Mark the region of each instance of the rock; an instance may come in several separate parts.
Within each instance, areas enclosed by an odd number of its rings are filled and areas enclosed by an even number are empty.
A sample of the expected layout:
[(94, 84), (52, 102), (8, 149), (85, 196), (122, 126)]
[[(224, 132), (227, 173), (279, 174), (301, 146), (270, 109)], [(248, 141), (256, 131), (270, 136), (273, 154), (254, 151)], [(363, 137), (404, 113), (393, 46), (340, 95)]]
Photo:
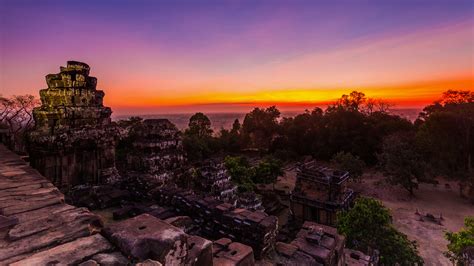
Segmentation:
[(154, 259), (166, 265), (176, 264), (180, 264), (185, 262), (188, 250), (187, 241), (187, 236), (183, 231), (160, 220), (148, 214), (144, 214), (113, 224), (103, 230), (106, 237), (113, 243), (125, 254), (139, 260)]
[(252, 248), (246, 245), (237, 242), (233, 242), (229, 239), (224, 239), (217, 240), (213, 243), (213, 247), (214, 265), (241, 266), (251, 266), (255, 264), (253, 252)]
[(188, 245), (189, 249), (187, 258), (186, 265), (212, 265), (213, 259), (212, 242), (208, 240), (198, 236), (190, 235), (188, 238)]
[(136, 266), (162, 266), (162, 264), (158, 261), (153, 260), (149, 259), (148, 259), (144, 261), (136, 264)]
[(11, 264), (12, 266), (29, 265), (51, 265), (60, 264), (64, 265), (77, 264), (84, 260), (98, 253), (108, 251), (113, 249), (109, 242), (99, 234), (78, 239), (73, 241), (35, 254), (27, 258)]
[(86, 261), (81, 263), (77, 266), (98, 266), (99, 264), (94, 260), (88, 260)]
[(112, 253), (102, 253), (94, 255), (92, 258), (95, 261), (100, 265), (103, 266), (125, 265), (129, 264), (128, 263), (128, 260), (119, 252), (114, 252)]
[(0, 239), (2, 239), (7, 235), (9, 230), (18, 223), (18, 218), (11, 217), (7, 217), (2, 215), (0, 215)]
[(184, 231), (187, 231), (193, 224), (193, 220), (188, 216), (175, 216), (177, 217), (172, 217), (165, 220), (164, 221), (174, 226), (179, 228)]

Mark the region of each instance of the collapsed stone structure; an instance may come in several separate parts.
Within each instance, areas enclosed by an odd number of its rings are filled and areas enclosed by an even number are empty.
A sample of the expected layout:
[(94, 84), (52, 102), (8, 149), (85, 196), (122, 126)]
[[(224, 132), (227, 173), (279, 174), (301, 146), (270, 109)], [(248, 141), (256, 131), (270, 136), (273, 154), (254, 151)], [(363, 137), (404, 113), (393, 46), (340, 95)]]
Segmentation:
[(213, 247), (214, 265), (226, 265), (245, 266), (249, 266), (254, 265), (254, 257), (253, 252), (251, 247), (242, 244), (237, 242), (233, 242), (227, 238), (222, 238), (213, 242)]
[(197, 167), (199, 175), (197, 176), (198, 180), (196, 180), (199, 189), (207, 194), (212, 196), (219, 200), (235, 205), (236, 199), (237, 186), (231, 182), (231, 178), (226, 169), (223, 163), (219, 163), (215, 161), (209, 160)]
[(127, 256), (135, 259), (139, 261), (150, 259), (158, 261), (166, 265), (212, 265), (213, 258), (212, 249), (212, 242), (201, 237), (188, 235), (181, 230), (163, 221), (148, 214), (144, 214), (113, 224), (104, 229), (104, 234)]
[(190, 191), (177, 188), (160, 188), (155, 190), (154, 197), (160, 205), (173, 207), (179, 213), (190, 216), (193, 220), (200, 228), (200, 234), (216, 239), (226, 237), (244, 244), (251, 246), (256, 257), (259, 258), (274, 245), (276, 236), (278, 229), (278, 219), (274, 216), (270, 216), (263, 212), (259, 211), (251, 211), (244, 209), (236, 208), (231, 204), (222, 202), (211, 197), (203, 197), (196, 195)]
[(180, 166), (185, 160), (182, 144), (181, 134), (177, 127), (167, 119), (148, 119), (133, 127), (129, 133), (133, 141), (132, 148), (127, 154), (127, 160), (128, 168), (137, 172), (143, 173), (160, 181), (165, 182), (170, 176), (170, 171)]
[(297, 172), (297, 178), (295, 186), (290, 197), (290, 206), (293, 217), (299, 224), (305, 221), (314, 221), (321, 224), (332, 225), (336, 224), (336, 212), (342, 210), (348, 209), (352, 204), (355, 197), (354, 191), (346, 187), (346, 183), (349, 178), (349, 172), (335, 170), (325, 167), (320, 167), (313, 161), (301, 165)]
[(162, 185), (170, 181), (174, 181), (180, 174), (181, 167), (186, 161), (181, 138), (181, 132), (168, 119), (147, 119), (147, 120), (135, 122), (129, 129), (125, 141), (122, 140), (117, 150), (121, 163), (120, 170), (123, 177), (122, 187), (129, 191), (135, 196), (140, 198), (149, 196), (148, 192), (154, 188)]
[(115, 165), (115, 142), (116, 128), (112, 126), (110, 117), (112, 112), (110, 108), (103, 105), (104, 92), (96, 89), (97, 81), (95, 77), (89, 76), (90, 68), (87, 64), (69, 60), (66, 67), (60, 67), (60, 73), (46, 75), (46, 81), (49, 88), (40, 90), (41, 106), (34, 109), (33, 114), (35, 122), (35, 128), (29, 137), (29, 151), (31, 165), (48, 178), (57, 186), (61, 188), (84, 184), (99, 184), (118, 177)]
[[(140, 210), (147, 213), (123, 221), (104, 226), (102, 219), (85, 208), (78, 208), (64, 203), (64, 196), (53, 184), (13, 153), (0, 144), (0, 265), (7, 265), (163, 265), (254, 265), (254, 259), (251, 247), (239, 243), (219, 240), (214, 243), (201, 237), (188, 234), (178, 227), (187, 223), (188, 217), (176, 216), (167, 209), (159, 207), (133, 206), (128, 211)], [(134, 214), (124, 213), (127, 217)]]
[(276, 251), (278, 255), (276, 260), (283, 265), (322, 265), (326, 266), (341, 265), (345, 265), (344, 249), (345, 239), (343, 236), (338, 234), (335, 228), (311, 222), (305, 222), (294, 240), (290, 244), (279, 242), (276, 243)]
[(261, 198), (254, 192), (243, 192), (245, 193), (241, 193), (238, 195), (237, 206), (240, 208), (242, 208), (253, 211), (264, 211), (264, 209)]

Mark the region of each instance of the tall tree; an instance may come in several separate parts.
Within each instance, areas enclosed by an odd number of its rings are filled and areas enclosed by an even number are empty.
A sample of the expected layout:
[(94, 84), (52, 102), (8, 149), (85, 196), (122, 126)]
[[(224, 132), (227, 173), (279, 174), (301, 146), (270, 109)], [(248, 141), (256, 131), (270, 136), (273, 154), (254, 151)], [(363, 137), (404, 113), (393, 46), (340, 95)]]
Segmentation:
[(474, 150), (474, 92), (466, 91), (453, 91), (451, 90), (444, 93), (441, 100), (424, 108), (417, 122), (419, 126), (418, 135), (418, 139), (419, 143), (422, 147), (426, 157), (432, 162), (432, 167), (442, 174), (458, 178), (464, 180), (473, 174), (472, 158)]
[(390, 182), (395, 185), (400, 185), (412, 195), (414, 194), (414, 189), (418, 188), (418, 181), (424, 177), (425, 177), (425, 169), (423, 160), (415, 147), (414, 137), (412, 135), (399, 133), (400, 134), (394, 134), (389, 136), (384, 140), (382, 153), (379, 156), (379, 161)]
[(278, 119), (280, 116), (280, 111), (274, 106), (264, 109), (256, 108), (245, 116), (244, 121), (242, 127), (242, 134), (247, 143), (249, 143), (250, 147), (262, 149), (268, 149), (274, 136), (277, 134), (279, 125), (278, 123)]
[(211, 121), (207, 116), (202, 113), (197, 113), (190, 117), (189, 123), (189, 127), (185, 131), (183, 139), (183, 147), (187, 154), (188, 158), (192, 161), (204, 159), (209, 157), (213, 152), (216, 148), (215, 140), (212, 136), (213, 131), (211, 128)]

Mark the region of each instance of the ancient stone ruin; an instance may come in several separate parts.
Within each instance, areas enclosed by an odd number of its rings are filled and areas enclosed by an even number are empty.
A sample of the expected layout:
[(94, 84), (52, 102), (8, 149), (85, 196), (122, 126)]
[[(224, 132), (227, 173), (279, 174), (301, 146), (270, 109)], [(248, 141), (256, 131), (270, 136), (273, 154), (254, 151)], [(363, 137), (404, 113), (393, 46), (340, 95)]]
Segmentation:
[(311, 222), (305, 222), (294, 240), (289, 244), (280, 242), (276, 243), (276, 251), (278, 255), (276, 259), (279, 264), (286, 265), (345, 265), (344, 260), (344, 252), (345, 238), (341, 235), (338, 234), (335, 228)]
[(240, 208), (236, 208), (231, 204), (222, 202), (211, 197), (202, 197), (193, 193), (194, 192), (176, 188), (166, 188), (159, 188), (155, 190), (154, 197), (160, 205), (171, 207), (181, 214), (190, 216), (199, 227), (199, 234), (213, 238), (227, 238), (251, 246), (256, 257), (259, 258), (273, 247), (278, 230), (278, 221), (277, 217), (268, 215), (264, 212), (258, 211), (252, 211)]
[(345, 186), (349, 178), (349, 173), (318, 166), (315, 162), (308, 162), (300, 166), (297, 173), (297, 178), (295, 187), (290, 197), (290, 204), (292, 213), (295, 220), (300, 223), (307, 221), (314, 221), (321, 224), (332, 225), (336, 224), (336, 215), (337, 211), (349, 209), (354, 199), (355, 195), (353, 191)]
[(133, 141), (132, 148), (127, 154), (127, 164), (129, 169), (142, 174), (146, 174), (149, 178), (156, 179), (157, 181), (164, 182), (173, 176), (171, 171), (179, 167), (185, 162), (185, 158), (183, 150), (180, 131), (168, 119), (148, 119), (131, 128), (129, 135)]
[(89, 76), (90, 67), (84, 63), (69, 60), (66, 67), (61, 67), (59, 74), (50, 74), (46, 76), (47, 89), (40, 90), (41, 106), (34, 109), (33, 114), (35, 122), (35, 130), (29, 135), (29, 151), (31, 165), (48, 178), (57, 186), (61, 188), (84, 184), (98, 184), (117, 177), (117, 172), (115, 166), (115, 141), (116, 129), (112, 126), (110, 117), (112, 112), (110, 108), (103, 105), (104, 92), (96, 89), (97, 78)]
[(157, 207), (134, 206), (127, 211), (141, 210), (145, 213), (138, 216), (128, 213), (124, 216), (125, 220), (109, 224), (105, 226), (101, 217), (92, 213), (85, 208), (78, 208), (64, 203), (64, 196), (53, 184), (31, 167), (19, 157), (0, 144), (0, 265), (158, 265), (254, 265), (253, 251), (250, 246), (224, 239), (213, 242), (199, 236), (187, 234), (181, 227), (190, 217), (177, 216), (168, 209)]
[(219, 163), (211, 160), (207, 160), (195, 169), (197, 169), (197, 173), (195, 179), (196, 186), (195, 189), (224, 202), (230, 203), (234, 206), (236, 202), (236, 198), (237, 186), (231, 182), (231, 178), (225, 167), (223, 163)]

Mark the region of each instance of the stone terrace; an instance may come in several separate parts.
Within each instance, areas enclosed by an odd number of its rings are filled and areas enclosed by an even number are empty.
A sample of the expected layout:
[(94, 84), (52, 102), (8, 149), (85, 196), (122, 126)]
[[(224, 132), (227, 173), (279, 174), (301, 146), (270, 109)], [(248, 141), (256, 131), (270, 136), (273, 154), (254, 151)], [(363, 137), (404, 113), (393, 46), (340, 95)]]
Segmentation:
[(84, 208), (78, 208), (64, 203), (64, 195), (48, 181), (19, 157), (0, 144), (0, 265), (10, 264), (17, 265), (77, 264), (96, 256), (118, 257), (117, 253), (107, 254), (113, 250), (113, 246), (103, 237), (98, 233), (102, 227), (101, 219)]

